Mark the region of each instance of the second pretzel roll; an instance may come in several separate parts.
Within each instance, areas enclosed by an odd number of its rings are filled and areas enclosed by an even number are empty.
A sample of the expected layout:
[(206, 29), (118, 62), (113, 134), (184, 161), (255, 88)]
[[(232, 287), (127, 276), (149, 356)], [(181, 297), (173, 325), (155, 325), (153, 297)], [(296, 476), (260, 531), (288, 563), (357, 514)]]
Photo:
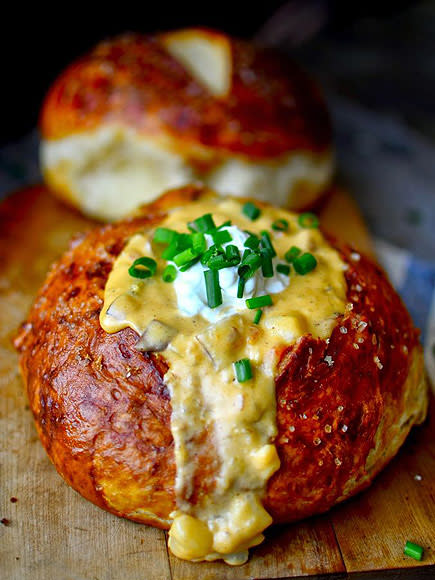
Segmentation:
[(43, 106), (40, 124), (42, 137), (41, 162), (44, 177), (55, 193), (90, 216), (105, 220), (122, 218), (141, 203), (147, 203), (158, 197), (163, 190), (199, 180), (220, 193), (252, 197), (294, 209), (310, 206), (329, 186), (333, 170), (330, 120), (323, 98), (315, 84), (292, 62), (276, 53), (230, 37), (223, 33), (202, 29), (187, 29), (150, 36), (128, 34), (103, 43), (66, 69), (53, 84)]

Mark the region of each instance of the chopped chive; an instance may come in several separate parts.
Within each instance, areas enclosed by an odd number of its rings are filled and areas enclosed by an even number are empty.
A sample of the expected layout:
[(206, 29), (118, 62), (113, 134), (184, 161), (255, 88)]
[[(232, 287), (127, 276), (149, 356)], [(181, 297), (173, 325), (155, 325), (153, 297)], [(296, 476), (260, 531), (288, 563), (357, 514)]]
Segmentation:
[(289, 222), (285, 219), (282, 218), (277, 220), (272, 223), (272, 229), (276, 231), (287, 231), (289, 226)]
[(216, 229), (216, 227), (211, 214), (204, 214), (204, 215), (194, 220), (194, 221), (191, 225), (197, 229), (200, 233), (206, 233)]
[(312, 271), (317, 265), (317, 260), (311, 253), (305, 253), (295, 259), (293, 263), (293, 266), (296, 272), (301, 275), (304, 275)]
[(263, 313), (264, 312), (260, 309), (258, 309), (255, 314), (253, 322), (255, 324), (259, 324), (260, 321)]
[(211, 256), (215, 255), (215, 250), (212, 248), (214, 247), (211, 247), (203, 253), (200, 259), (202, 264), (205, 265), (206, 265)]
[(155, 274), (157, 267), (156, 261), (151, 258), (147, 257), (140, 257), (134, 261), (132, 265), (128, 269), (130, 276), (138, 278), (143, 279), (153, 276)]
[(237, 294), (237, 298), (241, 299), (242, 298), (243, 298), (244, 291), (246, 280), (244, 277), (240, 277), (238, 283)]
[(404, 552), (404, 554), (413, 558), (420, 561), (422, 558), (424, 550), (423, 547), (417, 544), (407, 541), (405, 545)]
[(173, 258), (179, 251), (177, 240), (176, 236), (164, 251), (163, 250), (162, 257), (162, 258), (166, 260), (172, 260)]
[(192, 242), (191, 235), (183, 233), (182, 234), (175, 232), (175, 236), (166, 249), (162, 252), (162, 258), (166, 260), (172, 260), (176, 255), (180, 253), (184, 250), (192, 246)]
[(167, 265), (162, 274), (162, 278), (164, 282), (169, 283), (171, 283), (176, 279), (177, 275), (177, 269), (172, 265)]
[(256, 205), (251, 202), (246, 202), (248, 203), (245, 203), (242, 209), (242, 213), (246, 216), (253, 221), (257, 219), (260, 215), (261, 211)]
[(247, 256), (253, 253), (251, 249), (247, 248), (244, 252), (242, 258), (242, 263), (246, 258)]
[(251, 379), (253, 375), (252, 372), (251, 364), (249, 359), (242, 359), (235, 362), (234, 365), (235, 375), (239, 383), (245, 382)]
[(217, 270), (230, 267), (231, 263), (227, 261), (225, 256), (218, 254), (219, 255), (211, 256), (207, 262), (207, 266), (211, 269), (213, 270)]
[(170, 244), (178, 234), (177, 233), (177, 232), (168, 228), (158, 227), (155, 232), (154, 235), (153, 241), (157, 243)]
[(214, 245), (211, 245), (209, 249), (202, 254), (201, 258), (201, 262), (203, 265), (207, 265), (209, 259), (213, 256), (219, 255), (223, 255), (224, 253), (223, 249), (218, 246)]
[(191, 234), (192, 246), (193, 251), (197, 255), (202, 254), (206, 249), (206, 242), (204, 234), (201, 232), (196, 232)]
[(263, 277), (268, 278), (269, 278), (273, 277), (274, 271), (272, 260), (272, 258), (268, 250), (261, 250), (261, 254), (262, 264), (261, 263)]
[(233, 266), (235, 266), (239, 264), (241, 260), (240, 253), (240, 252), (237, 246), (233, 245), (228, 245), (225, 250), (226, 258), (229, 263)]
[(263, 249), (265, 249), (269, 251), (272, 257), (276, 256), (276, 253), (271, 241), (269, 233), (266, 231), (262, 231), (261, 234), (261, 242), (260, 242)]
[(222, 229), (222, 228), (231, 226), (232, 224), (231, 220), (228, 220), (224, 222), (224, 223), (217, 227), (218, 230)]
[(180, 250), (181, 251), (186, 249), (190, 247), (192, 247), (192, 234), (183, 233), (179, 233), (176, 237), (177, 243)]
[(178, 254), (173, 257), (173, 260), (177, 266), (183, 266), (197, 257), (192, 248), (187, 248), (187, 249)]
[(261, 296), (252, 298), (246, 300), (246, 304), (249, 309), (255, 309), (260, 308), (264, 306), (268, 306), (272, 305), (272, 300), (271, 296), (269, 294)]
[(277, 272), (288, 276), (290, 273), (290, 266), (289, 266), (285, 264), (278, 264), (276, 267)]
[(238, 269), (238, 273), (240, 277), (242, 277), (246, 279), (252, 277), (257, 269), (261, 266), (262, 260), (258, 254), (251, 252), (247, 255), (245, 251), (241, 264)]
[(300, 227), (305, 228), (318, 228), (319, 226), (319, 221), (318, 217), (314, 214), (310, 212), (306, 212), (301, 214), (298, 216), (298, 223)]
[(217, 270), (205, 270), (204, 274), (208, 306), (211, 308), (214, 308), (222, 304), (222, 298), (221, 289), (219, 283), (219, 274)]
[(211, 233), (211, 235), (213, 240), (215, 244), (223, 244), (232, 241), (233, 238), (228, 230), (217, 230)]
[(199, 262), (200, 258), (200, 256), (196, 256), (194, 259), (188, 262), (179, 268), (180, 270), (180, 272), (184, 272), (188, 270), (197, 263)]
[(301, 254), (302, 250), (296, 246), (292, 246), (285, 254), (284, 256), (286, 261), (290, 263), (292, 263), (299, 254)]
[(249, 248), (254, 250), (258, 248), (260, 241), (258, 237), (254, 234), (250, 234), (248, 238), (246, 240), (244, 244), (245, 247)]

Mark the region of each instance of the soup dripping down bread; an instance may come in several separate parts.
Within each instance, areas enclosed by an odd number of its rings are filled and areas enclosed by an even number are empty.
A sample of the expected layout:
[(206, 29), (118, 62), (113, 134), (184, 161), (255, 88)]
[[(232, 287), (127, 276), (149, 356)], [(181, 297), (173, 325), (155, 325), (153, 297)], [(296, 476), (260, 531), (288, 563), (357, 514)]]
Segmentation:
[[(77, 240), (52, 268), (15, 343), (20, 353), (20, 364), (40, 438), (57, 470), (72, 487), (93, 503), (119, 516), (171, 530), (172, 551), (187, 560), (222, 558), (235, 564), (245, 560), (246, 550), (262, 541), (262, 530), (272, 522), (288, 522), (320, 513), (365, 488), (397, 452), (413, 425), (423, 421), (428, 405), (420, 337), (404, 306), (380, 268), (367, 258), (324, 234), (303, 217), (255, 201), (257, 219), (246, 218), (243, 200), (217, 196), (205, 189), (191, 186), (169, 192), (128, 220), (96, 229)], [(265, 255), (264, 263), (245, 284), (243, 300), (231, 295), (232, 276), (243, 271), (243, 265), (219, 270), (222, 304), (201, 303), (202, 265), (227, 259), (203, 245), (201, 261), (169, 263), (173, 277), (162, 279), (167, 267), (163, 240), (205, 244), (201, 232), (189, 234), (188, 224), (208, 223), (215, 215), (216, 225), (207, 236), (231, 245), (247, 244), (246, 260)], [(252, 374), (244, 378), (233, 373), (233, 361), (251, 360)], [(268, 293), (261, 319), (254, 318), (250, 296), (256, 291), (261, 302)], [(312, 270), (301, 269), (294, 259), (295, 246), (300, 252)], [(186, 279), (197, 302), (188, 301), (182, 289)], [(273, 277), (265, 277), (265, 262), (274, 268)], [(231, 447), (233, 436), (244, 445)], [(276, 248), (274, 258), (265, 248)]]

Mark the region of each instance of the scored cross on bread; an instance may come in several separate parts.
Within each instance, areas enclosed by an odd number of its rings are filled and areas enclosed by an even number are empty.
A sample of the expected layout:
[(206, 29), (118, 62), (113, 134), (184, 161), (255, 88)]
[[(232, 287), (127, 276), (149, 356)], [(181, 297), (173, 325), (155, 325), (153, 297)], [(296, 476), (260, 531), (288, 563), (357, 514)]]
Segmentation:
[(186, 29), (167, 33), (160, 36), (161, 41), (169, 53), (182, 63), (199, 82), (206, 86), (210, 93), (217, 97), (226, 96), (231, 88), (232, 62), (231, 44), (227, 36), (213, 31), (197, 29)]

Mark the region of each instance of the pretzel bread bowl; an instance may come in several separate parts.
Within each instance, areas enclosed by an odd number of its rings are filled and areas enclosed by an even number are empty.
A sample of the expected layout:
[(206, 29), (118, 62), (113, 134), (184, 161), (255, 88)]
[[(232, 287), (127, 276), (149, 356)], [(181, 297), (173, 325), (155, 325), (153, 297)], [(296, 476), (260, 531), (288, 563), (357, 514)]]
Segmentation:
[(41, 138), (41, 166), (46, 182), (58, 195), (87, 214), (105, 221), (122, 218), (141, 203), (149, 202), (166, 190), (199, 180), (223, 194), (253, 197), (291, 208), (302, 208), (311, 205), (328, 187), (334, 169), (329, 116), (323, 99), (314, 83), (293, 63), (282, 56), (216, 31), (194, 28), (147, 36), (128, 34), (103, 43), (65, 70), (53, 84), (43, 104), (40, 122)]
[[(261, 543), (263, 530), (272, 523), (289, 522), (320, 513), (365, 488), (398, 450), (413, 425), (423, 422), (427, 406), (427, 394), (419, 336), (402, 302), (377, 264), (322, 233), (313, 214), (297, 215), (262, 203), (218, 196), (204, 188), (190, 186), (169, 192), (125, 221), (100, 227), (77, 239), (52, 268), (15, 342), (20, 354), (20, 365), (41, 440), (60, 475), (87, 499), (116, 515), (170, 530), (169, 548), (179, 557), (191, 560), (223, 559), (232, 565), (246, 561), (248, 548)], [(209, 278), (217, 279), (219, 287), (206, 285)]]

